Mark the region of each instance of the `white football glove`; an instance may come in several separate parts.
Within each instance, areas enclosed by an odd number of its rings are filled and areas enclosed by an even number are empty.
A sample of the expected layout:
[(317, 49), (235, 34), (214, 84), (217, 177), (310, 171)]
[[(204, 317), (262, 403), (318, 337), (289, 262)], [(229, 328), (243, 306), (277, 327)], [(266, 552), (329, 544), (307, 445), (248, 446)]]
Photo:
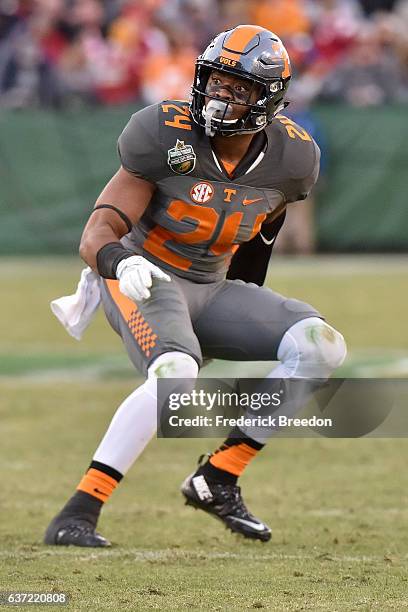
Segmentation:
[(170, 283), (171, 278), (158, 267), (150, 262), (142, 256), (131, 256), (120, 261), (116, 270), (116, 275), (119, 282), (119, 289), (123, 294), (133, 301), (139, 301), (149, 298), (151, 294), (149, 289), (152, 285), (152, 281), (153, 277)]

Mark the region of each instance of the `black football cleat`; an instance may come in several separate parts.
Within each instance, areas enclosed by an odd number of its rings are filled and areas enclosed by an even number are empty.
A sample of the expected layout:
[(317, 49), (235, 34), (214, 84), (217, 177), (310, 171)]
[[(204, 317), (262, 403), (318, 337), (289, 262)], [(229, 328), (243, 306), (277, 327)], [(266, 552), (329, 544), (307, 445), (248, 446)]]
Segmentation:
[(51, 522), (46, 531), (44, 538), (44, 544), (51, 545), (89, 547), (108, 547), (112, 545), (107, 539), (95, 531), (95, 525), (90, 521), (77, 517), (70, 517), (57, 515)]
[(235, 485), (218, 483), (207, 481), (203, 475), (194, 473), (185, 480), (181, 487), (181, 491), (186, 500), (186, 504), (202, 510), (214, 516), (223, 522), (232, 532), (240, 534), (247, 538), (256, 539), (265, 542), (269, 541), (271, 537), (271, 529), (266, 525), (249, 513), (242, 498), (240, 487)]

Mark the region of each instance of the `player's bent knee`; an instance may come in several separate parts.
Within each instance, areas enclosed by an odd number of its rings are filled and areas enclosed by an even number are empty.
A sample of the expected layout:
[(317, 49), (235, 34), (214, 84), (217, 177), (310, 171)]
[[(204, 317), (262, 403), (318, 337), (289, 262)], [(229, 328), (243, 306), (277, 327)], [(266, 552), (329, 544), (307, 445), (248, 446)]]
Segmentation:
[(319, 355), (332, 371), (339, 367), (343, 363), (347, 353), (346, 343), (342, 334), (328, 324), (324, 324), (319, 328), (317, 328), (316, 333), (318, 337), (317, 346)]
[(316, 317), (311, 317), (295, 323), (285, 334), (278, 351), (278, 358), (284, 363), (292, 365), (293, 376), (303, 376), (324, 377), (328, 376), (343, 363), (347, 352), (345, 340), (339, 332), (321, 319)]
[(148, 369), (148, 376), (158, 378), (196, 378), (198, 374), (199, 368), (197, 361), (192, 357), (186, 353), (175, 351), (164, 353), (155, 359)]

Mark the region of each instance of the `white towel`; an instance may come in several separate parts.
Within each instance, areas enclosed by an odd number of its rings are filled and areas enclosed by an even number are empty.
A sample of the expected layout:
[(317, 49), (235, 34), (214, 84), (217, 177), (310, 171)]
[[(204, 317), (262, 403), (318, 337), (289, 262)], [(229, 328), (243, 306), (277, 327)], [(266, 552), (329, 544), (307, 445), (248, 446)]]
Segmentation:
[(80, 340), (85, 330), (92, 320), (99, 306), (101, 299), (99, 284), (99, 276), (89, 267), (82, 270), (81, 277), (75, 294), (59, 298), (52, 301), (50, 305), (52, 311), (62, 324), (70, 335), (76, 339)]

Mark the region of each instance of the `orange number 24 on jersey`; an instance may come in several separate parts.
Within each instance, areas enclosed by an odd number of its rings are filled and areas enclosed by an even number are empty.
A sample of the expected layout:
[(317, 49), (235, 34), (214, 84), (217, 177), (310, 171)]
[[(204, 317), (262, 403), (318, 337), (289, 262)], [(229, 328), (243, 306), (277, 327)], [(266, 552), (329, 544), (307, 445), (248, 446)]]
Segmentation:
[[(143, 245), (144, 249), (162, 261), (181, 270), (188, 270), (192, 264), (192, 260), (175, 253), (166, 246), (166, 242), (170, 240), (180, 243), (189, 244), (197, 244), (203, 242), (210, 241), (216, 229), (219, 219), (219, 215), (216, 210), (212, 208), (189, 204), (181, 200), (173, 200), (166, 211), (172, 218), (178, 221), (187, 218), (197, 222), (197, 226), (193, 230), (186, 232), (176, 233), (159, 226), (150, 231)], [(232, 244), (238, 232), (243, 216), (243, 212), (236, 212), (226, 218), (216, 240), (209, 248), (209, 252), (215, 255), (227, 254), (235, 252), (239, 245)], [(256, 218), (251, 234), (250, 239), (258, 233), (266, 214), (259, 214)]]

